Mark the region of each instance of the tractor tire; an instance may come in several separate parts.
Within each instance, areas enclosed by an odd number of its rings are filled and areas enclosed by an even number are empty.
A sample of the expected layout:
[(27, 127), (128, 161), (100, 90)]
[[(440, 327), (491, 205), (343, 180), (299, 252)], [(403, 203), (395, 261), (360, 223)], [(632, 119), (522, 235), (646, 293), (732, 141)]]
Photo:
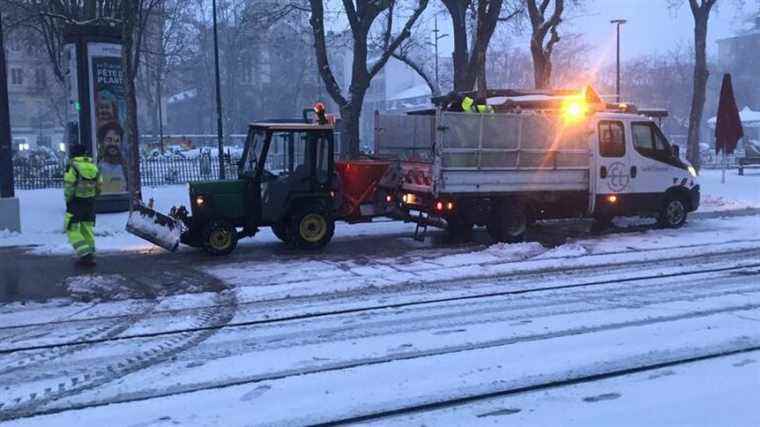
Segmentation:
[(521, 202), (501, 201), (493, 211), (490, 219), (487, 225), (487, 230), (492, 239), (498, 242), (509, 243), (518, 243), (524, 241), (529, 222), (529, 216), (526, 208)]
[(230, 254), (235, 248), (238, 241), (236, 229), (228, 223), (224, 221), (213, 221), (204, 228), (202, 236), (203, 249), (208, 253), (215, 256), (222, 256)]
[(288, 227), (287, 223), (279, 223), (271, 226), (271, 229), (274, 235), (283, 242), (288, 243), (290, 240), (288, 232)]
[(670, 195), (665, 201), (658, 215), (658, 226), (662, 228), (668, 228), (675, 229), (680, 228), (685, 224), (688, 213), (688, 209), (685, 200), (677, 195)]
[(334, 235), (335, 223), (331, 215), (321, 207), (311, 207), (299, 211), (295, 214), (291, 216), (288, 233), (290, 239), (289, 243), (299, 249), (312, 250), (317, 250), (322, 248), (328, 244)]

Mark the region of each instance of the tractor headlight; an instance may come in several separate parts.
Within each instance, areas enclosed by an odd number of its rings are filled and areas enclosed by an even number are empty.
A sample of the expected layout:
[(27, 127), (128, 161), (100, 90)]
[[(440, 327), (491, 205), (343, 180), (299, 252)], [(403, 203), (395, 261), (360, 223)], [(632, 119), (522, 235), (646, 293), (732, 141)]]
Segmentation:
[(688, 169), (689, 174), (693, 177), (697, 177), (698, 175), (696, 170), (693, 166), (689, 165), (687, 169)]

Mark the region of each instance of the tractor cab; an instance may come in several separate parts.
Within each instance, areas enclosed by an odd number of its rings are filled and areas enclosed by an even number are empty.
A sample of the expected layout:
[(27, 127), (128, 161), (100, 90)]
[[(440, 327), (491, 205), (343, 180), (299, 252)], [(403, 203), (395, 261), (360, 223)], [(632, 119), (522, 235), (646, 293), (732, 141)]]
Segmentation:
[(333, 153), (334, 149), (333, 128), (328, 125), (281, 123), (258, 123), (250, 125), (242, 160), (239, 164), (239, 179), (248, 181), (253, 190), (254, 204), (261, 209), (254, 213), (260, 225), (275, 225), (282, 222), (284, 216), (306, 202), (323, 203), (327, 206), (331, 205), (330, 193), (334, 168)]
[(181, 236), (182, 243), (203, 248), (210, 253), (220, 255), (228, 254), (235, 248), (238, 238), (254, 236), (260, 227), (269, 226), (278, 238), (299, 248), (308, 249), (321, 248), (331, 240), (334, 230), (334, 137), (332, 124), (294, 123), (253, 123), (249, 127), (242, 159), (238, 164), (238, 180), (199, 182), (190, 183), (191, 212), (183, 208), (173, 210), (173, 217), (182, 221), (187, 229)]

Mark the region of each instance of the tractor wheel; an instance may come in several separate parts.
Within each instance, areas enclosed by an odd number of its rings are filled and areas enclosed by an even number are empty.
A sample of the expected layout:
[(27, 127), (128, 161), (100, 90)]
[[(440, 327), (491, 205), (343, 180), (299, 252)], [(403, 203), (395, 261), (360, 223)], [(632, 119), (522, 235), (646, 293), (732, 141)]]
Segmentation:
[(335, 225), (334, 221), (330, 215), (323, 209), (317, 207), (305, 209), (292, 216), (288, 235), (290, 239), (289, 243), (300, 249), (314, 250), (323, 248), (332, 238), (334, 233)]
[(513, 243), (523, 242), (528, 227), (529, 219), (527, 210), (523, 204), (517, 202), (501, 201), (497, 206), (492, 213), (490, 220), (487, 225), (487, 230), (492, 239), (498, 242)]
[(672, 228), (674, 229), (682, 227), (686, 222), (688, 210), (687, 206), (683, 198), (676, 195), (673, 195), (667, 198), (658, 216), (658, 225), (663, 228)]
[(274, 235), (282, 241), (288, 243), (290, 240), (288, 232), (288, 227), (286, 223), (278, 223), (271, 226), (271, 229)]
[(203, 247), (206, 252), (212, 255), (219, 256), (230, 254), (235, 248), (237, 244), (237, 230), (225, 221), (213, 221), (204, 229), (203, 236)]

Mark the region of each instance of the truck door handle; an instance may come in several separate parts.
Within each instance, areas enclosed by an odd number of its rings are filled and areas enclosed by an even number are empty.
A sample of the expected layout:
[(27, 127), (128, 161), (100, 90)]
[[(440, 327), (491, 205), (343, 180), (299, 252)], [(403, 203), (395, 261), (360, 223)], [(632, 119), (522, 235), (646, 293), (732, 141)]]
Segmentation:
[(631, 179), (632, 178), (636, 178), (637, 174), (637, 168), (636, 166), (632, 166), (630, 170)]
[(604, 179), (606, 178), (608, 174), (607, 169), (605, 166), (602, 166), (600, 169), (600, 176), (603, 180)]

